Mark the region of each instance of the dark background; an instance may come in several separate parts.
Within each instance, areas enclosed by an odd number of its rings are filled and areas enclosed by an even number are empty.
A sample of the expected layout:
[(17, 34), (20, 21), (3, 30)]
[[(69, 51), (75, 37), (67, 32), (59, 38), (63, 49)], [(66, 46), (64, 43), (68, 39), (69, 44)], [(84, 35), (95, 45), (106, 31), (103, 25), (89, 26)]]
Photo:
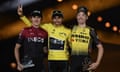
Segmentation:
[[(101, 33), (105, 35), (106, 38), (102, 37), (100, 37), (100, 39), (103, 43), (104, 49), (105, 51), (102, 62), (101, 63), (97, 70), (97, 72), (120, 72), (119, 66), (120, 64), (120, 31), (119, 33), (120, 27), (120, 2), (119, 4), (117, 3), (116, 5), (112, 5), (111, 3), (110, 7), (103, 7), (100, 10), (95, 8), (92, 9), (92, 8), (88, 6), (89, 9), (91, 9), (92, 13), (89, 18), (88, 23), (89, 23), (88, 25), (96, 29), (96, 30), (101, 32)], [(14, 34), (8, 30), (10, 29), (7, 28), (9, 28), (13, 25), (13, 26), (18, 24), (16, 22), (14, 25), (12, 23), (19, 21), (19, 17), (17, 14), (17, 9), (18, 1), (16, 0), (1, 0), (0, 3), (0, 71), (3, 72), (16, 72), (16, 68), (12, 68), (10, 64), (15, 62), (14, 53), (14, 51), (15, 43), (17, 39), (17, 37), (20, 30), (16, 30), (14, 31), (19, 31), (15, 34)], [(62, 4), (66, 4), (71, 2), (72, 3), (74, 4), (74, 0), (63, 0), (63, 2), (59, 2), (56, 0), (28, 0), (28, 2), (25, 3), (27, 4), (23, 4), (24, 8), (24, 13), (27, 17), (31, 11), (35, 9), (38, 9), (43, 11), (43, 13), (45, 9), (47, 12), (47, 9), (51, 8), (55, 9), (60, 7), (55, 7)], [(64, 21), (64, 24), (69, 24), (66, 26), (68, 26), (75, 23), (75, 17), (72, 17), (71, 15), (71, 19), (68, 19)], [(110, 22), (111, 23), (111, 27), (110, 28), (106, 28), (105, 25), (106, 22)], [(97, 19), (98, 16), (100, 16), (104, 19), (103, 20), (102, 22), (98, 22)], [(93, 55), (93, 59), (97, 58), (96, 57), (97, 50), (95, 50), (92, 55)], [(112, 28), (113, 26), (117, 26), (118, 27), (118, 31), (113, 31)], [(87, 5), (87, 1), (89, 1), (90, 0), (81, 0), (81, 2), (82, 2), (86, 1), (85, 5)], [(107, 3), (106, 1), (107, 5), (109, 2), (109, 1), (113, 1), (111, 0), (108, 1)], [(7, 34), (7, 32), (10, 33), (10, 35)], [(100, 34), (98, 31), (98, 35), (100, 35)], [(90, 1), (95, 1), (96, 0), (92, 0)], [(115, 1), (117, 1), (118, 0), (113, 0)], [(35, 1), (36, 2), (33, 2), (31, 1)], [(11, 26), (10, 27), (6, 27), (9, 26)], [(99, 0), (102, 1), (104, 0)], [(90, 2), (93, 3), (95, 2)], [(22, 26), (21, 29), (23, 28)], [(99, 4), (101, 4), (100, 2)], [(45, 16), (44, 17), (45, 19)]]

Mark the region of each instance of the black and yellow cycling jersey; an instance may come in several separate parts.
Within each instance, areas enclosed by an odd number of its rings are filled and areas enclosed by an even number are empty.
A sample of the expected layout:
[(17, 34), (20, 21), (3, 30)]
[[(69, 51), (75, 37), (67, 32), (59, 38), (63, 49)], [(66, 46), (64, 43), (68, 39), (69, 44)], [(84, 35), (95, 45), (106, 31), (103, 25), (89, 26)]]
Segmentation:
[(92, 48), (93, 41), (96, 45), (99, 43), (99, 40), (93, 28), (87, 26), (84, 28), (78, 26), (74, 26), (72, 30), (71, 36), (69, 38), (69, 42), (70, 46), (72, 49), (72, 55), (88, 55), (89, 51), (89, 48)]
[[(49, 47), (48, 52), (48, 60), (68, 60), (69, 56), (68, 50), (67, 47), (67, 40), (70, 34), (71, 34), (71, 30), (67, 28), (62, 25), (57, 27), (55, 26), (53, 25), (55, 24), (50, 23), (44, 24), (43, 24), (40, 26), (48, 32), (48, 49)], [(20, 18), (22, 19), (21, 20), (26, 24), (29, 26), (31, 26), (31, 22), (24, 16)]]

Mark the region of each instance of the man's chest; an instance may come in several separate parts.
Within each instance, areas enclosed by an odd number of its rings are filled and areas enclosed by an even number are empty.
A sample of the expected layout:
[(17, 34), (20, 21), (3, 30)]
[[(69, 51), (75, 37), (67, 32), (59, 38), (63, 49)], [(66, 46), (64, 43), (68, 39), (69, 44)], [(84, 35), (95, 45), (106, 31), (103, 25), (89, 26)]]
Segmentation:
[(59, 29), (51, 28), (53, 29), (49, 30), (49, 37), (55, 37), (63, 39), (66, 39), (68, 35), (67, 31), (66, 31), (63, 29)]

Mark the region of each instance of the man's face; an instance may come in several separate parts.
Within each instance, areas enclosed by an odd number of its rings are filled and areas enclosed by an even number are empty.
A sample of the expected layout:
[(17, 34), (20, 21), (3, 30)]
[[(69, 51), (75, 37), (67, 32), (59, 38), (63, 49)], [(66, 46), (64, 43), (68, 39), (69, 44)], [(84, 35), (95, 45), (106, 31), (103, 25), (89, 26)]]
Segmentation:
[(77, 18), (77, 22), (80, 24), (85, 24), (87, 19), (88, 19), (88, 16), (83, 12), (79, 12), (76, 17)]
[(57, 25), (61, 25), (63, 21), (63, 18), (59, 16), (54, 16), (56, 17), (52, 17), (54, 18), (52, 19), (54, 24)]
[(37, 16), (32, 16), (31, 19), (33, 25), (35, 26), (39, 26), (41, 22), (41, 17)]

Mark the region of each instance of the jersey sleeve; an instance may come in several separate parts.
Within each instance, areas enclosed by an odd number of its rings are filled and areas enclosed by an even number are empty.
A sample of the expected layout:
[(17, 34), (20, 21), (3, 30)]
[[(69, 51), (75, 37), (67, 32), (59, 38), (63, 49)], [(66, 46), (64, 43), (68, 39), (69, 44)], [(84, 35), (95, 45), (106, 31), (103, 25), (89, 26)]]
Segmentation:
[(19, 34), (18, 38), (17, 43), (22, 44), (24, 40), (24, 36), (25, 32), (24, 34), (24, 28)]
[(69, 43), (71, 40), (71, 30), (68, 35), (68, 39), (67, 39)]
[(101, 43), (98, 36), (97, 35), (97, 34), (94, 29), (91, 29), (90, 34), (92, 38), (94, 44), (95, 42), (95, 45), (99, 45), (97, 44)]
[(42, 24), (41, 27), (42, 28), (48, 32), (51, 26), (51, 24), (49, 23), (44, 23), (46, 24)]
[(45, 39), (44, 44), (44, 46), (48, 47), (48, 35)]
[(32, 26), (31, 22), (29, 20), (26, 16), (23, 16), (19, 18), (29, 27)]

